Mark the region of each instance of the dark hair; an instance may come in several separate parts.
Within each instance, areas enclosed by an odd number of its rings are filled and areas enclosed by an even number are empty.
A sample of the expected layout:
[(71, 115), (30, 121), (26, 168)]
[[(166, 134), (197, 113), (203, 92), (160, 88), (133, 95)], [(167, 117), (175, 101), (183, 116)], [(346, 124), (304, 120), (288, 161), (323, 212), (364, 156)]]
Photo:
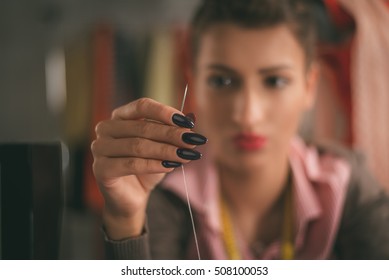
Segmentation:
[(201, 38), (205, 31), (214, 24), (223, 23), (232, 23), (245, 28), (263, 28), (275, 26), (281, 24), (286, 24), (290, 29), (305, 52), (307, 65), (313, 60), (315, 44), (315, 26), (311, 9), (309, 5), (309, 0), (203, 0), (196, 12), (192, 20), (191, 26), (192, 30), (191, 46), (194, 57), (198, 54)]

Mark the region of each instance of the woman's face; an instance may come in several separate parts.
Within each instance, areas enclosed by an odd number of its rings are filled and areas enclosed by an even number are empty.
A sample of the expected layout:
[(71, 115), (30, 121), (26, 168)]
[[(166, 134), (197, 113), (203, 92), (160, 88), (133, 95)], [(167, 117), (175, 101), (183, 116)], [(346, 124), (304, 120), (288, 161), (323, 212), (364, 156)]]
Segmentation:
[(219, 24), (211, 27), (203, 35), (201, 40), (195, 68), (195, 90), (197, 106), (197, 117), (201, 132), (209, 138), (209, 146), (218, 163), (222, 164), (234, 169), (241, 169), (246, 170), (270, 163), (272, 159), (280, 159), (285, 157), (288, 152), (290, 139), (296, 132), (302, 113), (312, 105), (314, 97), (315, 70), (306, 70), (306, 62), (303, 50), (287, 26), (282, 25), (274, 27), (259, 29), (247, 29), (231, 24)]

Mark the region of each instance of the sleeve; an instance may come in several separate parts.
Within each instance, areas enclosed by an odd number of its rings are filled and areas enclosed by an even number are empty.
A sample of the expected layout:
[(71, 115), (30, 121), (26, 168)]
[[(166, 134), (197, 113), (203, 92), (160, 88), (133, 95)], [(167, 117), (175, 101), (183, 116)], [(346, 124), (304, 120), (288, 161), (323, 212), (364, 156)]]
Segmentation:
[(105, 250), (105, 254), (107, 259), (119, 259), (134, 260), (151, 259), (149, 246), (147, 225), (146, 224), (143, 233), (138, 237), (125, 239), (116, 241), (117, 240), (110, 240), (107, 236), (105, 232), (104, 228), (102, 229), (104, 240)]
[(361, 156), (355, 155), (351, 162), (352, 172), (348, 191), (344, 207), (344, 211), (335, 246), (335, 253), (339, 259), (389, 259), (389, 198), (388, 194), (383, 187), (378, 184), (368, 171)]
[(138, 237), (115, 241), (108, 238), (103, 230), (106, 258), (111, 259), (128, 259), (132, 260), (141, 259), (184, 259), (187, 247), (190, 230), (189, 218), (186, 210), (185, 203), (173, 194), (159, 187), (153, 191), (148, 204), (147, 215), (147, 220), (142, 234)]
[(150, 250), (152, 259), (185, 259), (186, 255), (188, 242), (191, 235), (191, 227), (189, 214), (187, 204), (171, 192), (158, 187), (153, 193), (148, 206), (148, 220), (149, 230)]

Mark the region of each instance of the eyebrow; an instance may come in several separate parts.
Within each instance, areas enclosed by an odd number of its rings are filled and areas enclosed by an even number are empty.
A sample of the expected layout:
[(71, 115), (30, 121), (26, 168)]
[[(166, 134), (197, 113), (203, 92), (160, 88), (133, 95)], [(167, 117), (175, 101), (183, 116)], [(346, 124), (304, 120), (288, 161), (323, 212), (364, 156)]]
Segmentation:
[(279, 64), (281, 65), (277, 65), (260, 69), (259, 68), (259, 73), (264, 74), (266, 74), (282, 70), (288, 69), (292, 69), (292, 66), (287, 64)]
[(220, 64), (211, 64), (207, 66), (207, 68), (213, 70), (217, 70), (227, 72), (235, 73), (237, 72), (233, 69), (227, 66)]
[[(257, 72), (263, 75), (278, 71), (292, 68), (292, 66), (287, 64), (279, 64), (281, 65), (277, 65), (268, 67), (260, 68)], [(207, 68), (209, 69), (223, 71), (233, 73), (237, 73), (235, 70), (229, 67), (222, 64), (209, 64)]]

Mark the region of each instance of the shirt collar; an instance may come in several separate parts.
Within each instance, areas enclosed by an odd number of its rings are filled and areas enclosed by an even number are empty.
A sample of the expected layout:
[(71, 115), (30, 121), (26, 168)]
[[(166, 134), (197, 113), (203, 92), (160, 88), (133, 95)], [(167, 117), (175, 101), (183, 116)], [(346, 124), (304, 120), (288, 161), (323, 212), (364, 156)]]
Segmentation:
[(322, 210), (316, 193), (315, 193), (313, 184), (321, 179), (321, 175), (319, 163), (319, 157), (315, 148), (307, 148), (300, 138), (296, 138), (292, 139), (290, 148), (289, 159), (293, 175), (293, 192), (295, 209), (294, 212), (295, 217), (296, 237), (297, 246), (301, 246), (304, 239), (305, 232), (308, 222), (320, 217)]

